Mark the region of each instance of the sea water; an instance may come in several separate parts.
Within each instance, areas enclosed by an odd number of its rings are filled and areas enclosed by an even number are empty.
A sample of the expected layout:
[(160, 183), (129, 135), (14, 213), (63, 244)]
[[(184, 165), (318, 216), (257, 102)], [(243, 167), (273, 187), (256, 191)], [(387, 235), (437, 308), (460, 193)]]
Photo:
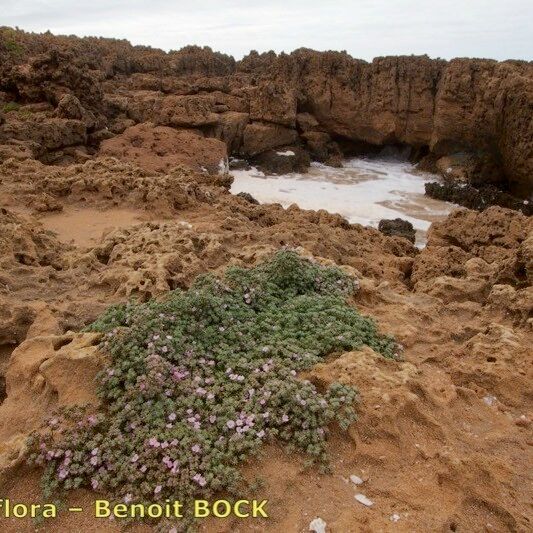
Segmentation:
[(302, 209), (322, 209), (342, 215), (350, 222), (377, 227), (380, 219), (402, 218), (411, 222), (416, 230), (417, 246), (424, 246), (426, 239), (426, 233), (431, 223), (445, 218), (455, 205), (450, 203), (432, 199), (424, 195), (424, 184), (429, 181), (439, 180), (437, 176), (416, 170), (410, 162), (388, 158), (352, 158), (344, 161), (341, 169), (314, 162), (307, 173), (293, 173), (282, 175), (267, 175), (253, 167), (249, 170), (231, 170), (234, 180), (231, 193), (248, 192), (261, 203), (278, 203), (285, 207), (295, 203)]

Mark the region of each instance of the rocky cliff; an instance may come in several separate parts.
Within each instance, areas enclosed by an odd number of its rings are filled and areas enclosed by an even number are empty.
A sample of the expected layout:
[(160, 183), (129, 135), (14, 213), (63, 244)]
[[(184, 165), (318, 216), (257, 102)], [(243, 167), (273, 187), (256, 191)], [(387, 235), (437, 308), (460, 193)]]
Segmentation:
[[(6, 28), (0, 30), (0, 157), (35, 157), (47, 162), (75, 161), (97, 154), (101, 142), (115, 136), (125, 159), (135, 155), (136, 124), (150, 122), (156, 127), (192, 130), (195, 136), (218, 138), (217, 154), (223, 153), (223, 142), (228, 153), (253, 158), (283, 147), (303, 147), (316, 159), (335, 163), (341, 153), (372, 151), (389, 144), (409, 145), (416, 160), (424, 157), (432, 163), (445, 156), (468, 158), (468, 180), (475, 184), (491, 182), (527, 195), (533, 184), (533, 64), (529, 62), (456, 59), (449, 62), (424, 56), (382, 57), (370, 63), (353, 58), (344, 52), (317, 52), (301, 48), (288, 55), (252, 52), (240, 61), (207, 48), (189, 47), (168, 53), (147, 47), (131, 46), (127, 41), (31, 34)], [(138, 142), (143, 145), (151, 140), (142, 138)], [(201, 148), (210, 152), (212, 144)]]

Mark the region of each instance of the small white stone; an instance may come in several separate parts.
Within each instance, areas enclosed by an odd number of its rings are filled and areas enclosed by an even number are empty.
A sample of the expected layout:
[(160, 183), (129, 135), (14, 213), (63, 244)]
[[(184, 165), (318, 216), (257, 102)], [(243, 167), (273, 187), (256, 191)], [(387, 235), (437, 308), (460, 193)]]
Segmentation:
[(400, 519), (400, 515), (396, 513), (395, 513), (389, 517), (392, 522), (398, 522)]
[(359, 485), (363, 483), (363, 479), (355, 475), (350, 475), (350, 481), (356, 485)]
[(326, 522), (322, 519), (319, 517), (311, 521), (309, 525), (309, 531), (317, 533), (326, 533)]
[(355, 495), (355, 499), (360, 503), (364, 505), (369, 507), (373, 505), (374, 502), (369, 499), (364, 495), (360, 493), (359, 493)]
[(486, 405), (491, 406), (495, 403), (497, 399), (495, 396), (489, 395), (484, 397), (483, 396), (483, 400)]

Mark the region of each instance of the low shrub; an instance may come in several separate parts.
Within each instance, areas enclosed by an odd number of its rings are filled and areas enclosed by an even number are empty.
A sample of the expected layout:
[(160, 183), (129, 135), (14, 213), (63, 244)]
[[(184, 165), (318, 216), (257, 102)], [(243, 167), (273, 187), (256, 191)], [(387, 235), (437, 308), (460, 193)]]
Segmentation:
[(395, 348), (393, 340), (378, 334), (375, 323), (345, 302), (354, 289), (353, 281), (338, 268), (324, 267), (299, 257), (293, 251), (281, 251), (269, 261), (251, 269), (229, 268), (222, 280), (210, 275), (200, 277), (187, 292), (173, 291), (163, 300), (141, 304), (131, 303), (111, 308), (87, 329), (104, 334), (101, 347), (110, 357), (110, 364), (99, 378), (99, 395), (103, 403), (99, 412), (73, 414), (50, 421), (50, 429), (33, 441), (37, 449), (31, 460), (46, 466), (44, 482), (47, 493), (84, 486), (109, 493), (125, 501), (150, 502), (172, 498), (208, 497), (220, 489), (237, 493), (242, 482), (238, 467), (268, 439), (275, 439), (307, 454), (314, 461), (325, 464), (327, 460), (325, 444), (330, 422), (336, 420), (344, 430), (356, 419), (353, 405), (357, 394), (353, 388), (336, 383), (321, 393), (308, 381), (298, 379), (297, 372), (309, 368), (331, 352), (351, 350), (366, 344), (386, 356), (392, 356)]

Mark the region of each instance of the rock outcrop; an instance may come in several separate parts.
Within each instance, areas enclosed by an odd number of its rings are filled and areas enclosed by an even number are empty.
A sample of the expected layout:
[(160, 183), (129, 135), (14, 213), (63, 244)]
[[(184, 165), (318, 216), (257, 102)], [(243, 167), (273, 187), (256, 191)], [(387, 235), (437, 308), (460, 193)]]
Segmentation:
[(385, 235), (392, 236), (396, 236), (404, 238), (415, 244), (416, 233), (414, 229), (412, 224), (408, 221), (398, 218), (395, 219), (383, 219), (379, 221), (378, 230)]
[(490, 183), (527, 195), (533, 186), (533, 67), (530, 62), (471, 59), (434, 60), (424, 56), (378, 57), (370, 63), (353, 58), (344, 52), (317, 52), (303, 48), (290, 54), (252, 53), (239, 61), (206, 48), (192, 47), (169, 53), (114, 40), (36, 35), (4, 28), (0, 32), (0, 98), (4, 103), (4, 124), (0, 125), (0, 143), (13, 139), (36, 142), (44, 152), (81, 144), (97, 145), (106, 138), (136, 124), (151, 121), (157, 126), (200, 129), (205, 136), (218, 138), (226, 144), (229, 153), (250, 157), (284, 146), (301, 144), (318, 160), (339, 164), (339, 150), (359, 152), (390, 144), (410, 145), (415, 159), (430, 154), (436, 161), (450, 155), (453, 161), (463, 158), (468, 164), (444, 167), (475, 185)]
[(532, 251), (533, 219), (511, 210), (497, 207), (491, 207), (480, 213), (467, 210), (456, 210), (443, 222), (435, 222), (429, 230), (427, 246), (414, 260), (411, 278), (416, 290), (428, 293), (448, 301), (476, 301), (482, 303), (489, 301), (496, 306), (500, 301), (503, 310), (515, 312), (526, 320), (531, 313), (531, 287), (533, 267)]
[(165, 172), (179, 165), (183, 165), (199, 172), (203, 171), (212, 174), (226, 174), (228, 170), (228, 162), (226, 145), (219, 140), (212, 138), (206, 138), (200, 133), (190, 130), (176, 129), (164, 126), (155, 126), (150, 123), (141, 123), (126, 129), (123, 133), (101, 143), (100, 151), (102, 155), (115, 157), (124, 161), (135, 163), (139, 167), (151, 172)]

